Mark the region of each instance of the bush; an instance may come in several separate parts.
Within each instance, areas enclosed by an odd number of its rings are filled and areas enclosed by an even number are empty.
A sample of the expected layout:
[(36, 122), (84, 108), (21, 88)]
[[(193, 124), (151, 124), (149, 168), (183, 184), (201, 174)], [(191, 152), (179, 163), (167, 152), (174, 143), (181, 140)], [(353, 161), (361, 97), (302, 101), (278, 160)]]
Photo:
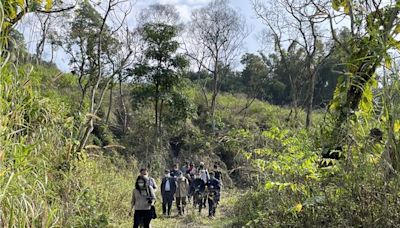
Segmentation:
[(254, 166), (261, 171), (258, 175), (260, 185), (255, 187), (240, 200), (235, 209), (237, 218), (235, 225), (239, 226), (256, 227), (320, 227), (324, 226), (335, 227), (364, 226), (379, 227), (393, 227), (400, 223), (400, 209), (398, 200), (400, 185), (400, 177), (387, 179), (381, 160), (383, 148), (379, 142), (370, 141), (366, 135), (362, 125), (356, 124), (350, 127), (352, 143), (347, 144), (343, 150), (346, 154), (344, 160), (328, 160), (320, 159), (319, 154), (320, 150), (316, 146), (320, 144), (312, 140), (311, 134), (304, 131), (296, 132), (274, 128), (263, 133), (266, 138), (268, 146), (246, 154)]

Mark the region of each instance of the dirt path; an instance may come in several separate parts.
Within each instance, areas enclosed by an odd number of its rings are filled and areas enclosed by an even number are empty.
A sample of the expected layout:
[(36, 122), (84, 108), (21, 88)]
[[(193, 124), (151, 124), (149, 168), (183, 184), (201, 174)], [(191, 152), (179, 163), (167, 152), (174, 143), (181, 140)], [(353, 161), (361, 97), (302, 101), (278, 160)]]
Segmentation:
[(170, 218), (166, 218), (160, 215), (158, 219), (152, 221), (152, 227), (155, 228), (213, 228), (215, 227), (220, 228), (227, 227), (231, 227), (232, 217), (230, 216), (233, 205), (236, 200), (236, 195), (230, 191), (228, 192), (222, 193), (221, 201), (217, 209), (216, 217), (211, 219), (208, 216), (208, 207), (202, 210), (201, 214), (199, 214), (198, 209), (195, 209), (191, 202), (188, 206), (186, 215), (182, 216), (177, 216), (178, 213), (176, 207), (173, 208), (172, 215)]

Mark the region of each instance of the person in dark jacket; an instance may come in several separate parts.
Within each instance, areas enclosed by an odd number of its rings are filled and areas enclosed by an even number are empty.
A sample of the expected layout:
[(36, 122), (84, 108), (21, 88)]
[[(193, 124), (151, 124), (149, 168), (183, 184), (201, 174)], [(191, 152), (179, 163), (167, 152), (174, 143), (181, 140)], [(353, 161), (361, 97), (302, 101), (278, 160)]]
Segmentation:
[(173, 177), (176, 181), (176, 178), (180, 176), (181, 172), (181, 170), (179, 170), (179, 166), (178, 164), (174, 164), (173, 168), (170, 173), (171, 177)]
[(215, 216), (216, 208), (218, 203), (220, 199), (220, 192), (221, 188), (219, 180), (215, 178), (215, 176), (214, 172), (210, 172), (210, 178), (208, 182), (207, 183), (207, 189), (208, 197), (207, 195), (208, 201), (209, 213), (209, 217), (211, 217)]
[[(194, 174), (194, 180), (191, 182), (189, 190), (189, 195), (195, 197), (195, 191), (197, 190), (203, 195), (205, 191), (205, 188), (206, 186), (204, 182), (197, 173), (195, 176)], [(196, 206), (197, 201), (196, 203), (195, 199), (193, 199), (193, 205)], [(202, 199), (201, 201), (203, 201)]]
[(162, 205), (163, 215), (166, 216), (166, 215), (170, 216), (171, 209), (173, 200), (174, 199), (174, 195), (176, 191), (176, 183), (174, 178), (172, 176), (171, 178), (170, 171), (167, 169), (166, 168), (164, 177), (162, 180), (161, 187), (162, 201)]
[(133, 209), (135, 209), (134, 216), (134, 223), (133, 227), (138, 228), (140, 224), (144, 224), (144, 228), (149, 228), (151, 220), (153, 217), (153, 213), (151, 209), (155, 202), (155, 196), (154, 191), (152, 187), (148, 186), (148, 177), (139, 176), (136, 181), (135, 186), (132, 193), (132, 197), (131, 206), (129, 211), (129, 215), (132, 216)]
[(210, 172), (210, 178), (206, 185), (209, 190), (212, 189), (218, 191), (222, 190), (221, 189), (220, 182), (219, 180), (215, 178), (215, 174), (214, 172)]
[(214, 168), (213, 173), (214, 171), (214, 177), (222, 183), (222, 172), (220, 171), (217, 163), (214, 164)]

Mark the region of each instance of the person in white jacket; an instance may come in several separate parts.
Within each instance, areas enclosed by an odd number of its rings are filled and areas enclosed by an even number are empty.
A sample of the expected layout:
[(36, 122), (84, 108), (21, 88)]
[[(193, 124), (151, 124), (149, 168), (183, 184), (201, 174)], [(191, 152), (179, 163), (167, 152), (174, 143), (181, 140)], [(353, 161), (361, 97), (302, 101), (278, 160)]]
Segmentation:
[(129, 212), (129, 216), (131, 216), (134, 208), (134, 223), (133, 227), (138, 228), (140, 224), (144, 224), (144, 228), (150, 228), (150, 223), (154, 215), (153, 214), (152, 207), (155, 202), (155, 196), (154, 191), (152, 187), (148, 186), (148, 178), (142, 176), (138, 176), (135, 186), (132, 192), (132, 196), (131, 205)]

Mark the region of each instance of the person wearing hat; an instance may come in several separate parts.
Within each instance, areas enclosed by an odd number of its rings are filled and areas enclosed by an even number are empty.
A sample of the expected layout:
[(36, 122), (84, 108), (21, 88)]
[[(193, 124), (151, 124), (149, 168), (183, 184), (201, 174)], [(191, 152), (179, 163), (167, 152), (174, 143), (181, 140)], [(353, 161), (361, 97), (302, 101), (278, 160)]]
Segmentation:
[(172, 204), (176, 190), (176, 183), (173, 177), (171, 177), (170, 172), (167, 168), (164, 173), (164, 176), (162, 180), (161, 187), (162, 201), (162, 205), (163, 215), (166, 216), (170, 216)]

